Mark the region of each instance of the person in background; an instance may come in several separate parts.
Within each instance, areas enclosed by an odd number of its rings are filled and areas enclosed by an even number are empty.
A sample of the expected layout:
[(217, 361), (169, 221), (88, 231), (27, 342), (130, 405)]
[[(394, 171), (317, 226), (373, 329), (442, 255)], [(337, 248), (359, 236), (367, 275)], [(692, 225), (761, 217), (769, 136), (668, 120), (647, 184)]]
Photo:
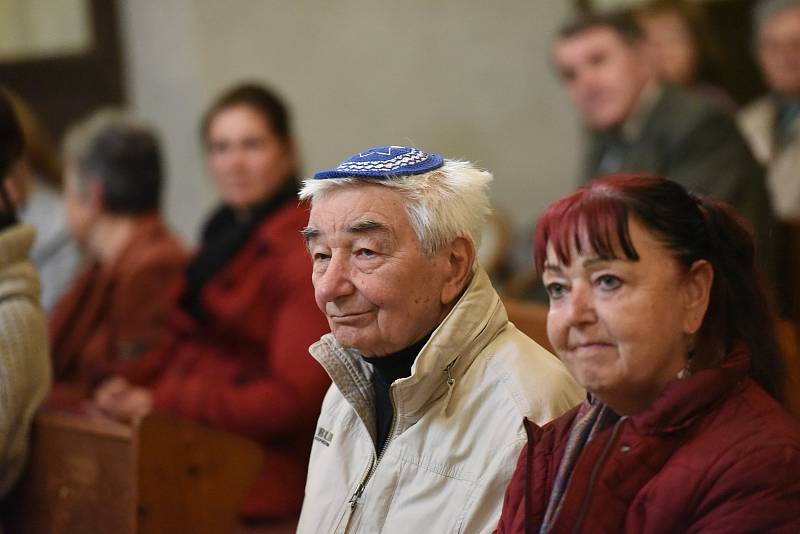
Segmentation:
[(297, 201), (298, 164), (288, 109), (277, 95), (258, 84), (240, 84), (223, 93), (205, 113), (200, 130), (208, 166), (223, 202), (203, 227), (200, 248), (188, 265), (166, 337), (139, 368), (106, 381), (95, 394), (96, 405), (119, 420), (129, 420), (153, 410), (174, 415), (249, 437), (262, 443), (265, 456), (263, 472), (240, 512), (248, 527), (296, 522), (302, 501), (308, 455), (315, 422), (329, 380), (324, 371), (308, 354), (308, 346), (327, 330), (324, 317), (316, 307), (311, 282), (311, 267), (299, 233), (308, 219), (308, 209)]
[(306, 181), (300, 197), (312, 200), (311, 215), (304, 233), (313, 264), (313, 279), (317, 304), (327, 317), (331, 331), (309, 349), (333, 380), (316, 426), (299, 534), (327, 532), (490, 532), (499, 517), (502, 495), (525, 437), (522, 421), (525, 416), (541, 424), (565, 412), (584, 397), (557, 359), (514, 327), (476, 256), (482, 226), (489, 210), (488, 187), (493, 176), (464, 161), (444, 160), (441, 156), (408, 147), (391, 146), (366, 150)]
[(783, 362), (775, 339), (770, 308), (759, 283), (752, 235), (741, 217), (729, 206), (714, 199), (692, 195), (675, 182), (659, 177), (635, 175), (612, 175), (582, 187), (576, 193), (547, 207), (535, 230), (535, 264), (549, 295), (548, 337), (572, 375), (589, 393), (589, 398), (578, 407), (544, 427), (528, 424), (529, 438), (507, 493), (497, 533), (604, 532), (652, 533), (699, 532), (799, 532), (800, 526), (800, 426), (782, 406)]
[(62, 186), (62, 171), (49, 134), (39, 119), (19, 96), (8, 93), (21, 126), (25, 140), (25, 149), (20, 163), (8, 183), (9, 191), (17, 206), (18, 215), (21, 221), (34, 227), (36, 232), (31, 258), (39, 274), (42, 286), (41, 297), (44, 310), (49, 313), (82, 266), (83, 258), (81, 251), (71, 236), (66, 226)]
[(676, 86), (658, 81), (653, 66), (653, 62), (642, 32), (630, 13), (623, 12), (578, 19), (564, 27), (553, 43), (552, 58), (566, 90), (588, 127), (590, 140), (583, 179), (585, 183), (595, 177), (616, 172), (648, 172), (668, 177), (694, 192), (714, 197), (732, 204), (754, 227), (761, 260), (767, 266), (766, 273), (771, 281), (776, 280), (777, 260), (776, 241), (780, 230), (776, 225), (761, 166), (755, 160), (732, 118), (700, 97)]
[(785, 222), (800, 222), (800, 0), (766, 0), (757, 4), (754, 13), (754, 22), (757, 56), (770, 92), (744, 108), (739, 115), (739, 123), (755, 155), (767, 168), (767, 182), (778, 217)]
[(29, 256), (34, 238), (34, 228), (18, 223), (14, 205), (6, 188), (9, 176), (15, 172), (24, 151), (24, 138), (9, 97), (0, 87), (0, 400), (0, 499), (6, 496), (21, 474), (27, 457), (29, 432), (36, 411), (46, 396), (51, 381), (46, 321), (39, 302), (39, 279)]
[(48, 403), (55, 407), (71, 407), (91, 397), (94, 387), (102, 380), (126, 367), (138, 365), (138, 359), (157, 343), (166, 326), (168, 313), (173, 303), (171, 292), (186, 265), (187, 255), (182, 245), (165, 225), (159, 212), (163, 186), (163, 166), (158, 139), (150, 128), (117, 111), (105, 110), (94, 114), (68, 131), (64, 142), (66, 219), (72, 236), (86, 252), (90, 262), (55, 306), (50, 318), (50, 327), (55, 383)]
[(694, 91), (727, 112), (732, 113), (736, 111), (736, 103), (725, 91), (712, 84), (706, 79), (710, 74), (710, 49), (714, 40), (706, 36), (710, 30), (703, 25), (702, 6), (668, 0), (658, 0), (641, 5), (634, 11), (637, 21), (644, 31), (646, 41), (652, 52), (658, 76), (664, 80)]

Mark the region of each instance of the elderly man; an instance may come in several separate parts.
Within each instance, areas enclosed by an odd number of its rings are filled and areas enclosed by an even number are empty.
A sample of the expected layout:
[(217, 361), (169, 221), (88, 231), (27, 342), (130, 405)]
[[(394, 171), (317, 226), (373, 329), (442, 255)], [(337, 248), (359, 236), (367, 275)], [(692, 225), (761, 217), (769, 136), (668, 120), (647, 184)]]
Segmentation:
[(525, 438), (523, 418), (543, 424), (577, 403), (583, 394), (557, 359), (513, 327), (487, 276), (475, 261), (480, 229), (489, 210), (487, 191), (492, 176), (467, 162), (444, 160), (438, 155), (403, 146), (369, 149), (306, 181), (301, 196), (313, 202), (309, 222), (304, 234), (313, 263), (313, 280), (317, 304), (326, 315), (332, 331), (309, 349), (333, 379), (319, 418), (310, 463), (305, 499), (298, 532), (488, 532), (496, 525), (504, 493)]
[(599, 175), (623, 171), (650, 172), (675, 180), (691, 191), (719, 198), (731, 204), (754, 225), (760, 252), (770, 274), (774, 279), (775, 259), (775, 224), (762, 170), (751, 154), (734, 121), (702, 98), (677, 87), (657, 82), (650, 51), (644, 41), (643, 33), (629, 13), (618, 13), (578, 20), (564, 27), (553, 44), (552, 53), (555, 65), (568, 93), (590, 130), (590, 143), (584, 177), (585, 181)]
[(770, 94), (759, 99), (742, 111), (739, 118), (741, 127), (747, 138), (756, 157), (768, 168), (767, 181), (776, 211), (780, 219), (800, 223), (800, 0), (766, 0), (757, 5), (754, 14), (758, 57), (765, 78), (770, 89)]

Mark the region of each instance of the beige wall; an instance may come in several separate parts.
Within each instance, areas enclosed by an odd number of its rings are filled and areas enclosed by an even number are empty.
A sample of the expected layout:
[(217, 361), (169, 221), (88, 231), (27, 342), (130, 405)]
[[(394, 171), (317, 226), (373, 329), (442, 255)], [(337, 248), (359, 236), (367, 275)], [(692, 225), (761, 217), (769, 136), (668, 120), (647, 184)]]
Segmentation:
[(244, 78), (268, 81), (285, 95), (294, 109), (306, 174), (331, 166), (352, 153), (373, 145), (411, 144), (441, 153), (447, 157), (470, 159), (495, 173), (492, 195), (496, 205), (508, 211), (517, 225), (532, 221), (545, 204), (572, 190), (578, 165), (578, 126), (547, 62), (548, 39), (567, 13), (567, 0), (524, 0), (497, 2), (421, 0), (391, 2), (387, 0), (287, 1), (138, 0), (121, 3), (130, 95), (134, 109), (159, 126), (167, 147), (170, 184), (167, 208), (171, 222), (186, 236), (194, 238), (198, 225), (214, 201), (213, 190), (205, 177), (196, 135), (197, 118), (212, 96), (232, 82)]

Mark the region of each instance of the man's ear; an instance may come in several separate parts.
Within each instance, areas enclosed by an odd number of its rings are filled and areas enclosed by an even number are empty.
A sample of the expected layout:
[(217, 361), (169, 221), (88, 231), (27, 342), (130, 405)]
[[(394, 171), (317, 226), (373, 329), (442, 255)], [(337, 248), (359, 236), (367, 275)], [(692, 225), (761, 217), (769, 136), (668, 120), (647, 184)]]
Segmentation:
[(470, 238), (463, 236), (459, 236), (454, 239), (445, 250), (446, 256), (443, 260), (447, 262), (447, 274), (441, 295), (442, 304), (449, 305), (458, 298), (469, 281), (472, 273), (472, 268), (475, 258), (476, 253), (474, 244)]
[(709, 303), (714, 274), (712, 265), (706, 260), (698, 260), (693, 263), (684, 279), (684, 334), (693, 335), (699, 330), (703, 322)]

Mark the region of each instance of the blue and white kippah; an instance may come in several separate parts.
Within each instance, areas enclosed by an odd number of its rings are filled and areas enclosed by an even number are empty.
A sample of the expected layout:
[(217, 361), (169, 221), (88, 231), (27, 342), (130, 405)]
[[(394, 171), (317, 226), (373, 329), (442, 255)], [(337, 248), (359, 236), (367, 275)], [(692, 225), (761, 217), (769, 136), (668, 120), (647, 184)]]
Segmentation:
[(334, 169), (319, 172), (314, 175), (314, 179), (318, 180), (334, 178), (355, 177), (367, 177), (385, 179), (396, 177), (424, 174), (442, 166), (445, 160), (438, 154), (426, 152), (413, 148), (398, 146), (388, 146), (368, 149), (347, 159)]

